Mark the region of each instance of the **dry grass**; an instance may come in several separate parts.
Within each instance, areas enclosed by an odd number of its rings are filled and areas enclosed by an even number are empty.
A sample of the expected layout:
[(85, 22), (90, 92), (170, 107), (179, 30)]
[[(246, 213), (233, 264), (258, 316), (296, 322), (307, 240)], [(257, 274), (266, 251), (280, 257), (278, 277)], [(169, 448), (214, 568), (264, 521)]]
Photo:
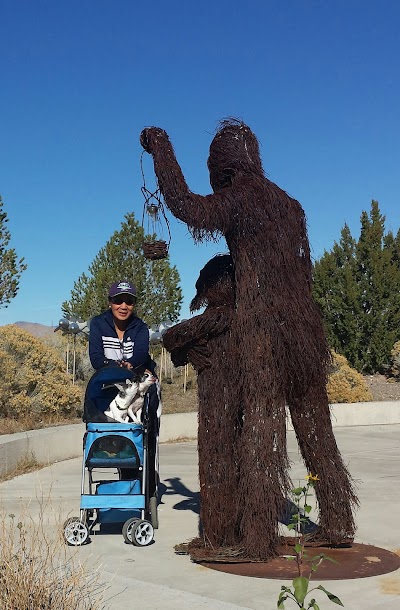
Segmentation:
[(33, 453), (29, 454), (27, 453), (21, 457), (14, 469), (0, 476), (0, 482), (10, 480), (18, 476), (39, 470), (47, 466), (49, 464), (44, 464), (37, 461)]
[[(76, 553), (72, 554), (59, 534), (54, 535), (54, 524), (48, 524), (48, 515), (54, 514), (49, 501), (41, 501), (39, 518), (35, 520), (23, 511), (20, 517), (3, 514), (0, 518), (0, 610), (100, 610), (105, 607), (102, 598), (102, 588), (99, 584), (99, 575), (81, 564)], [(61, 525), (55, 531), (61, 531)]]
[(77, 417), (71, 418), (63, 418), (59, 416), (52, 415), (44, 419), (38, 420), (30, 416), (17, 419), (6, 418), (4, 417), (0, 418), (0, 435), (11, 434), (50, 427), (62, 425), (81, 423), (82, 419)]
[(189, 369), (189, 373), (186, 382), (186, 392), (184, 386), (185, 380), (182, 369), (176, 369), (173, 377), (163, 378), (161, 383), (162, 387), (162, 394), (163, 414), (192, 412), (198, 410), (197, 387), (197, 378), (193, 369)]

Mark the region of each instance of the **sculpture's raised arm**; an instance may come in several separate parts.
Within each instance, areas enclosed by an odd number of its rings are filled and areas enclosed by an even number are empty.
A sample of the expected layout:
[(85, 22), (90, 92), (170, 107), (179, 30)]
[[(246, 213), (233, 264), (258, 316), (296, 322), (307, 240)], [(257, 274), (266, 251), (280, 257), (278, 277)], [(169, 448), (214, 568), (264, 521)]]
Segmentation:
[(143, 130), (140, 137), (140, 141), (145, 151), (153, 156), (154, 166), (160, 189), (167, 206), (176, 217), (186, 223), (193, 231), (195, 238), (202, 239), (208, 233), (224, 232), (226, 228), (226, 213), (223, 214), (224, 197), (220, 193), (204, 196), (191, 192), (187, 184), (179, 164), (176, 159), (175, 153), (168, 135), (163, 129), (156, 127), (148, 127)]

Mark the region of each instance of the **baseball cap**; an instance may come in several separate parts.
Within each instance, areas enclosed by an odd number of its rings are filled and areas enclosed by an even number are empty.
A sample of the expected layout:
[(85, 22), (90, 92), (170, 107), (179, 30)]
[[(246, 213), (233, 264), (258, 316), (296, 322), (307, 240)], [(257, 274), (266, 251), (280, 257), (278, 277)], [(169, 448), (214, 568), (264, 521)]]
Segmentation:
[(112, 284), (109, 289), (109, 297), (111, 298), (116, 296), (120, 294), (129, 294), (136, 297), (136, 289), (134, 285), (127, 281), (120, 281)]

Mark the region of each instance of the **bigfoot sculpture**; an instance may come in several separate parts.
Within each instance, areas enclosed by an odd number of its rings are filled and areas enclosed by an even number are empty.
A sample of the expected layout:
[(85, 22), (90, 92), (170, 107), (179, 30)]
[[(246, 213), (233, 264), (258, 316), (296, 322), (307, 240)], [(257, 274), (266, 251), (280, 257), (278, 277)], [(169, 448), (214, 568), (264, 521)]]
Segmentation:
[[(173, 363), (179, 367), (190, 361), (198, 373), (198, 397), (199, 403), (198, 432), (200, 497), (200, 514), (202, 529), (206, 544), (213, 548), (235, 548), (240, 542), (237, 527), (237, 509), (235, 499), (238, 483), (238, 462), (236, 454), (236, 441), (241, 428), (240, 400), (238, 395), (231, 401), (230, 384), (220, 382), (222, 378), (228, 380), (236, 378), (236, 371), (232, 370), (233, 363), (228, 352), (230, 340), (228, 331), (231, 325), (234, 312), (233, 267), (230, 255), (217, 255), (204, 266), (196, 283), (196, 294), (191, 304), (191, 312), (206, 306), (204, 313), (174, 326), (163, 335), (164, 346), (170, 352)], [(189, 552), (193, 552), (198, 541), (194, 540), (189, 546)]]
[(153, 156), (155, 172), (166, 204), (173, 214), (188, 225), (195, 239), (199, 241), (219, 234), (225, 236), (233, 262), (235, 282), (235, 310), (224, 358), (229, 359), (236, 374), (234, 380), (221, 378), (221, 386), (234, 386), (243, 410), (243, 425), (237, 459), (240, 464), (240, 475), (235, 499), (238, 513), (237, 524), (244, 556), (264, 560), (275, 556), (278, 542), (278, 518), (282, 509), (282, 500), (290, 487), (286, 444), (285, 405), (289, 407), (302, 455), (308, 470), (319, 475), (320, 481), (316, 487), (320, 516), (318, 537), (334, 544), (353, 538), (355, 527), (352, 511), (357, 502), (350, 476), (340, 456), (332, 430), (326, 389), (327, 369), (330, 357), (320, 313), (313, 300), (311, 290), (311, 264), (305, 217), (301, 204), (265, 177), (261, 162), (257, 138), (243, 122), (231, 119), (222, 122), (211, 144), (208, 165), (213, 195), (201, 196), (189, 191), (166, 131), (155, 127), (145, 129), (141, 135), (142, 146)]

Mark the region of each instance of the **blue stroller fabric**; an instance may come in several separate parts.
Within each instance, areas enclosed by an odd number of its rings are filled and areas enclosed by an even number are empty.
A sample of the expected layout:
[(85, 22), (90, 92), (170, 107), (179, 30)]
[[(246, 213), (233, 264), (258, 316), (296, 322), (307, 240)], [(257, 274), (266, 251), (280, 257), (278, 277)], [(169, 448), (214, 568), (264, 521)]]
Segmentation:
[(99, 467), (134, 468), (139, 468), (143, 462), (143, 429), (141, 424), (129, 424), (101, 423), (91, 422), (87, 424), (87, 432), (85, 438), (85, 442), (84, 457), (86, 466), (90, 468)]

